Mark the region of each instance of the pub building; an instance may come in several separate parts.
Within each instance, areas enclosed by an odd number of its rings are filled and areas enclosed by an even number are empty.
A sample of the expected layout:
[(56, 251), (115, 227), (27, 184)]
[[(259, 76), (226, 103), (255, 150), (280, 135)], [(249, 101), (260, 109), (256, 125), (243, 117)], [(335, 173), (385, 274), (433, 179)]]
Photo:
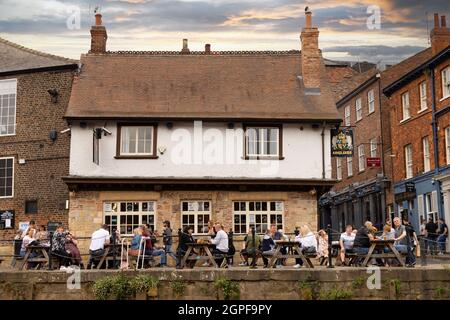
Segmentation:
[(71, 127), (70, 174), (64, 178), (70, 190), (69, 228), (80, 237), (89, 237), (102, 222), (126, 235), (132, 234), (134, 229), (144, 223), (161, 232), (164, 219), (171, 221), (173, 230), (193, 225), (196, 235), (207, 234), (208, 221), (219, 221), (239, 239), (254, 225), (258, 233), (274, 224), (288, 233), (293, 233), (296, 227), (306, 224), (315, 230), (319, 227), (318, 198), (321, 193), (328, 191), (335, 181), (331, 176), (330, 132), (340, 121), (327, 78), (326, 65), (318, 46), (319, 29), (312, 26), (312, 14), (308, 11), (305, 16), (306, 24), (301, 33), (302, 50), (278, 51), (212, 51), (208, 44), (203, 51), (191, 51), (186, 38), (180, 51), (107, 51), (107, 31), (99, 13), (91, 30), (91, 51), (81, 56), (81, 72), (76, 76), (68, 109), (65, 117)]

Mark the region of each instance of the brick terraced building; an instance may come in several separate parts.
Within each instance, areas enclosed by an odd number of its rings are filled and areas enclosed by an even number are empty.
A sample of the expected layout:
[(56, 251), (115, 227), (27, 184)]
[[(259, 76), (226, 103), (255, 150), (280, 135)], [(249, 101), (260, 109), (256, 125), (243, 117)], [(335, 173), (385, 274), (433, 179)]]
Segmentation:
[(190, 225), (194, 226), (196, 234), (203, 234), (209, 220), (218, 221), (238, 235), (244, 235), (252, 224), (261, 233), (271, 224), (292, 233), (297, 225), (308, 224), (315, 230), (320, 224), (317, 205), (319, 195), (329, 189), (335, 181), (331, 178), (330, 130), (340, 122), (327, 77), (325, 63), (318, 46), (319, 29), (312, 27), (311, 12), (306, 12), (306, 25), (301, 34), (302, 50), (250, 52), (214, 52), (208, 44), (203, 52), (191, 52), (185, 39), (181, 52), (141, 52), (127, 51), (111, 52), (106, 50), (107, 34), (100, 15), (96, 15), (96, 25), (91, 28), (91, 51), (81, 57), (82, 71), (76, 76), (66, 117), (72, 131), (70, 173), (65, 179), (70, 189), (69, 226), (79, 236), (89, 236), (103, 222), (125, 234), (131, 234), (134, 228), (144, 222), (161, 231), (163, 221), (169, 219), (175, 229)]
[[(75, 61), (28, 49), (0, 38), (0, 218), (0, 240), (12, 240), (16, 228), (33, 220), (42, 225), (51, 222), (61, 222), (67, 224), (68, 212), (66, 205), (68, 198), (68, 189), (61, 177), (68, 175), (70, 135), (59, 133), (67, 127), (64, 117), (69, 100), (74, 72), (78, 67)], [(10, 243), (0, 242), (4, 245)]]

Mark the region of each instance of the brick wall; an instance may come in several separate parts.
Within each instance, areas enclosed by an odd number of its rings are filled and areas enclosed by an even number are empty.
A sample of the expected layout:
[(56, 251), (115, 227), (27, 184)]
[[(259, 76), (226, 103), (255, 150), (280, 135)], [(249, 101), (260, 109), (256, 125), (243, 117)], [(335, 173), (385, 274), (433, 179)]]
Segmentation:
[[(307, 223), (313, 230), (317, 230), (317, 203), (316, 196), (306, 192), (245, 192), (223, 191), (181, 191), (142, 192), (136, 191), (89, 191), (71, 192), (70, 199), (69, 228), (77, 237), (89, 237), (103, 222), (103, 201), (138, 201), (149, 200), (156, 201), (156, 230), (162, 231), (162, 224), (165, 219), (171, 221), (172, 229), (177, 230), (181, 223), (181, 200), (211, 200), (211, 219), (222, 223), (227, 231), (233, 227), (233, 201), (284, 201), (284, 232), (292, 233), (296, 227)], [(80, 241), (79, 248), (86, 253), (90, 240)], [(243, 237), (237, 237), (238, 240)], [(240, 248), (240, 245), (235, 247)]]
[[(35, 220), (38, 224), (45, 224), (49, 221), (55, 221), (67, 223), (67, 210), (65, 210), (65, 202), (68, 198), (68, 189), (60, 177), (68, 175), (69, 167), (70, 134), (60, 134), (61, 130), (67, 128), (66, 122), (63, 118), (70, 97), (73, 74), (73, 70), (40, 72), (2, 77), (0, 79), (17, 79), (16, 132), (15, 136), (0, 137), (0, 157), (9, 156), (14, 156), (14, 198), (0, 199), (0, 210), (15, 210), (15, 229), (21, 221)], [(38, 213), (26, 215), (25, 210), (25, 200), (38, 200)], [(13, 239), (14, 230), (0, 230), (0, 240)], [(52, 103), (48, 89), (57, 89), (59, 93), (58, 103)], [(49, 137), (50, 130), (55, 130), (59, 133), (56, 141), (52, 142)], [(26, 164), (19, 164), (17, 159), (25, 159)]]
[[(406, 176), (405, 157), (404, 147), (411, 143), (413, 150), (413, 172), (414, 176), (423, 173), (424, 169), (422, 138), (428, 135), (430, 148), (430, 169), (434, 170), (434, 147), (432, 127), (432, 108), (431, 77), (424, 74), (408, 84), (393, 94), (389, 101), (391, 108), (392, 153), (396, 156), (393, 157), (394, 175), (394, 182), (398, 182), (404, 180)], [(447, 114), (439, 118), (438, 123), (438, 135), (439, 167), (446, 166), (445, 143), (445, 128), (450, 125), (450, 116)], [(440, 110), (450, 105), (450, 98), (442, 100), (441, 71), (450, 64), (450, 58), (435, 69), (436, 97), (436, 109)], [(411, 117), (408, 121), (403, 121), (401, 94), (409, 91), (410, 101), (410, 111)], [(419, 113), (420, 108), (420, 103), (419, 84), (423, 81), (427, 81), (427, 110)]]

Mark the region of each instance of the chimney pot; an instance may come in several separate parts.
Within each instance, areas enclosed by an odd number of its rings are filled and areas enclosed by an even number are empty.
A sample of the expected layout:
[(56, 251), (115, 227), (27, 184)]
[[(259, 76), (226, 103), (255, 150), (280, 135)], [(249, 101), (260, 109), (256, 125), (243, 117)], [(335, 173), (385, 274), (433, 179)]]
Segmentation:
[(95, 16), (95, 25), (97, 26), (101, 26), (102, 24), (102, 15), (99, 13), (98, 12)]
[(210, 54), (211, 52), (211, 45), (209, 44), (205, 44), (205, 52), (206, 54)]
[(439, 28), (439, 15), (440, 14), (436, 13), (434, 15), (434, 28)]
[(446, 17), (447, 16), (443, 15), (441, 17), (441, 28), (446, 28)]
[(189, 49), (188, 46), (188, 39), (183, 39), (183, 42), (182, 53), (187, 54), (191, 51)]
[(305, 26), (307, 28), (312, 28), (312, 12), (308, 10), (308, 11), (305, 12), (305, 17), (306, 21)]

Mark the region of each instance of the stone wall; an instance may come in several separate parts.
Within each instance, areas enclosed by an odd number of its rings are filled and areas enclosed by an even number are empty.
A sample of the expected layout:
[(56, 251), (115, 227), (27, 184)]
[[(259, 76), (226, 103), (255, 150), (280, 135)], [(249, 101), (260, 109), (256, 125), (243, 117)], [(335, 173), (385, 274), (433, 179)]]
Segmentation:
[[(247, 269), (233, 270), (201, 269), (203, 270), (166, 270), (158, 269), (142, 271), (127, 271), (123, 274), (130, 278), (140, 273), (151, 275), (160, 279), (158, 294), (158, 298), (163, 300), (170, 299), (203, 300), (219, 299), (223, 297), (222, 290), (215, 288), (216, 279), (227, 279), (238, 284), (240, 293), (238, 298), (255, 300), (278, 299), (304, 300), (317, 299), (424, 299), (450, 299), (450, 270), (440, 267), (429, 268), (425, 269), (393, 269), (381, 271), (381, 289), (368, 290), (366, 283), (369, 276), (365, 268), (346, 269), (284, 270), (251, 270)], [(108, 275), (118, 274), (117, 271), (103, 271), (82, 272), (80, 276), (81, 282), (81, 289), (71, 290), (67, 288), (67, 280), (70, 275), (63, 272), (34, 271), (22, 272), (0, 272), (0, 299), (28, 299), (39, 300), (72, 299), (95, 299), (92, 290), (92, 283)], [(179, 287), (183, 287), (182, 294), (175, 295), (173, 283), (176, 279)]]
[[(233, 201), (270, 201), (284, 201), (284, 226), (285, 232), (292, 233), (296, 227), (307, 223), (313, 230), (317, 230), (317, 203), (316, 196), (306, 192), (246, 192), (224, 191), (187, 191), (162, 191), (158, 192), (152, 191), (145, 192), (135, 191), (82, 191), (70, 193), (69, 230), (78, 237), (89, 237), (103, 222), (103, 201), (139, 201), (147, 200), (156, 201), (156, 230), (162, 231), (162, 224), (165, 219), (171, 221), (173, 230), (178, 230), (181, 223), (181, 200), (211, 200), (211, 220), (219, 221), (224, 225), (226, 230), (233, 227)], [(79, 245), (81, 252), (87, 252), (89, 241), (81, 241)], [(243, 236), (237, 236), (236, 241), (242, 240)], [(237, 250), (242, 247), (236, 245)]]

